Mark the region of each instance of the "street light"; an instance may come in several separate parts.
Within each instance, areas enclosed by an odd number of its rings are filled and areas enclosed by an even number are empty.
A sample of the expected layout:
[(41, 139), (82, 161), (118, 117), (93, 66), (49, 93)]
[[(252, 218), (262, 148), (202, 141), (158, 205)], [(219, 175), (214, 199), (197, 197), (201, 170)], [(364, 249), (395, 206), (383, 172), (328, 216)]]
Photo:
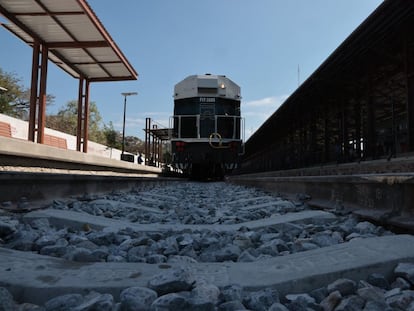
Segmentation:
[(125, 143), (125, 126), (126, 114), (126, 110), (127, 96), (137, 95), (139, 93), (135, 92), (125, 92), (120, 94), (123, 96), (124, 96), (124, 106), (123, 123), (122, 141), (122, 151), (121, 158), (123, 161), (124, 157)]

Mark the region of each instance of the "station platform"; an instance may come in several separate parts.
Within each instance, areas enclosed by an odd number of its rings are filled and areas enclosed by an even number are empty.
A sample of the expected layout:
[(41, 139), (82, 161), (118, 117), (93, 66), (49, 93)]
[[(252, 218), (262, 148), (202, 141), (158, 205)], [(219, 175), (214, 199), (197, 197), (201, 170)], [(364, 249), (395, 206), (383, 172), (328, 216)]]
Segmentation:
[(149, 182), (154, 183), (160, 182), (161, 168), (134, 163), (97, 156), (71, 150), (67, 150), (14, 138), (0, 137), (0, 202), (8, 204), (5, 208), (2, 204), (2, 208), (20, 212), (40, 208), (45, 201), (75, 195), (80, 195), (88, 193), (100, 193), (108, 191), (136, 189)]
[(129, 173), (157, 175), (161, 173), (161, 168), (107, 158), (71, 150), (62, 149), (46, 145), (31, 142), (26, 140), (4, 137), (0, 136), (0, 171), (7, 171), (14, 170), (31, 172), (36, 171), (42, 171), (42, 169), (69, 170), (73, 173), (84, 171), (90, 171), (107, 173)]
[(411, 154), (404, 157), (350, 163), (325, 165), (306, 168), (235, 175), (228, 176), (227, 181), (236, 184), (264, 189), (290, 199), (306, 201), (309, 205), (328, 210), (334, 210), (338, 212), (352, 212), (364, 218), (375, 221), (383, 225), (388, 225), (414, 232), (414, 158)]

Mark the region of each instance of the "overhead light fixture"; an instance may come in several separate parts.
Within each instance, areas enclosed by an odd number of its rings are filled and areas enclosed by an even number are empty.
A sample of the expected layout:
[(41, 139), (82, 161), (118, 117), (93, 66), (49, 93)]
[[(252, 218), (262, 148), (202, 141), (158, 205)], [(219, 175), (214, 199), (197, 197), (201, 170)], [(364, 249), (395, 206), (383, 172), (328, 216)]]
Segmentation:
[(139, 93), (135, 92), (123, 92), (125, 93), (121, 93), (121, 95), (126, 96), (136, 95)]

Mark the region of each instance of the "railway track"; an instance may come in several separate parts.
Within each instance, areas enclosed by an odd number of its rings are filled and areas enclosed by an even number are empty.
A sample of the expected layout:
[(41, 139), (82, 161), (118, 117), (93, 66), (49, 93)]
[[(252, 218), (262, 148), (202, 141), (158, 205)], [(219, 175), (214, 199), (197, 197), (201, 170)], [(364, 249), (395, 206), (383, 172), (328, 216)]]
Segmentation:
[(7, 305), (26, 310), (37, 307), (50, 310), (210, 310), (411, 310), (414, 306), (414, 262), (413, 235), (394, 233), (342, 210), (323, 211), (310, 209), (305, 201), (291, 201), (257, 189), (220, 182), (202, 183), (184, 182), (144, 183), (128, 191), (117, 190), (98, 194), (92, 193), (45, 201), (41, 209), (30, 211), (30, 202), (26, 203), (27, 210), (17, 214), (4, 209), (0, 213), (0, 306)]

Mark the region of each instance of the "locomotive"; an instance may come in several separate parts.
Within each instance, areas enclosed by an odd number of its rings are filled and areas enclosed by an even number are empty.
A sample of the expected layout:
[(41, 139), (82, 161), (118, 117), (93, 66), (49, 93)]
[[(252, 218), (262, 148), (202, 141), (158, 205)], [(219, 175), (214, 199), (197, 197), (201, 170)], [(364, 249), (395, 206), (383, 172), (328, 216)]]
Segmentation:
[(174, 90), (174, 114), (170, 121), (170, 126), (173, 130), (171, 141), (172, 164), (176, 169), (180, 169), (187, 175), (194, 178), (222, 178), (228, 173), (239, 166), (239, 157), (244, 151), (243, 137), (244, 133), (244, 121), (241, 117), (240, 110), (241, 97), (240, 92), (240, 87), (224, 75), (204, 74), (206, 75), (191, 75), (175, 85)]

